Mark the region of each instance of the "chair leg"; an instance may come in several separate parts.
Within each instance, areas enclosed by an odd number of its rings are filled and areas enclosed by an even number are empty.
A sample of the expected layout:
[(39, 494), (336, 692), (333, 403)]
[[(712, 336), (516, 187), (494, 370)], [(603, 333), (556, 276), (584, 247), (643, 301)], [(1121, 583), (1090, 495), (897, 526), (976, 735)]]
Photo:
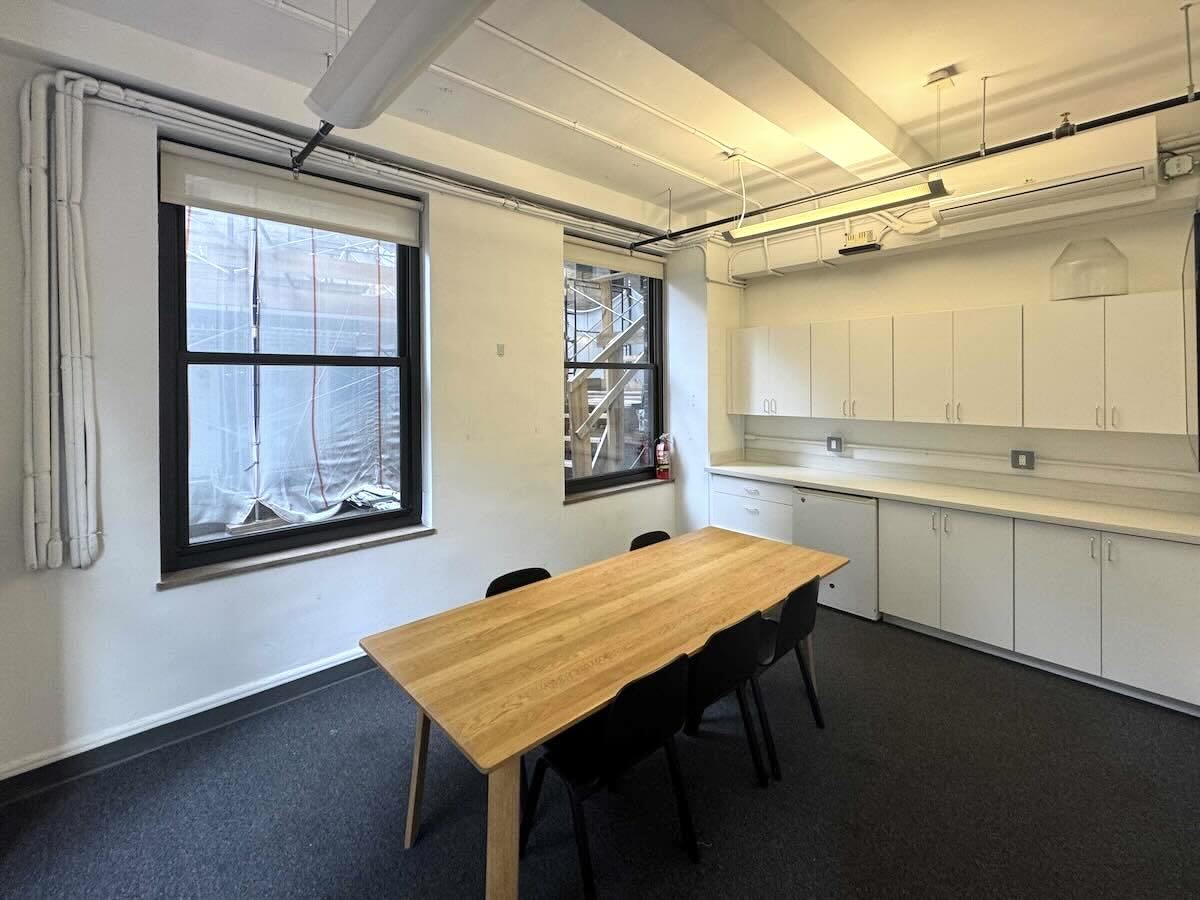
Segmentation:
[(763, 763), (749, 707), (745, 683), (741, 683), (736, 690), (736, 694), (753, 763), (760, 786), (765, 787), (769, 784), (768, 775)]
[(674, 736), (670, 736), (664, 744), (664, 748), (676, 801), (684, 843), (690, 859), (694, 862), (699, 862), (699, 849), (677, 752)]
[(535, 766), (532, 782), (527, 792), (522, 810), (519, 851), (519, 856), (524, 857), (536, 813), (537, 806), (547, 767), (546, 758), (539, 758)]
[(777, 781), (781, 781), (781, 770), (776, 747), (768, 717), (766, 707), (758, 677), (756, 674), (751, 679), (751, 687), (757, 711), (762, 728), (769, 762), (773, 778)]
[[(825, 725), (815, 685), (815, 678), (799, 646), (796, 646), (795, 652), (816, 726), (823, 729)], [(805, 638), (805, 644), (811, 654), (811, 638)]]
[(595, 900), (596, 893), (585, 822), (581, 799), (575, 789), (568, 784), (568, 791), (578, 855), (582, 883), (586, 900)]
[(685, 721), (684, 732), (687, 736), (695, 737), (698, 733), (703, 712), (698, 713), (689, 713)]

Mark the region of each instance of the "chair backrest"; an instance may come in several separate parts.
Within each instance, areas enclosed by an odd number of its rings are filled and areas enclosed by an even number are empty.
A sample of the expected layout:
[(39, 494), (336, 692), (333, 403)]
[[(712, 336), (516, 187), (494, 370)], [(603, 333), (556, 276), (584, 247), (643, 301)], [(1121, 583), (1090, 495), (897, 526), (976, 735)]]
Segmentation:
[(712, 635), (702, 649), (690, 660), (689, 705), (693, 711), (700, 711), (728, 693), (755, 673), (758, 665), (759, 646), (763, 616), (759, 611), (739, 622)]
[(779, 626), (777, 630), (773, 661), (792, 651), (798, 644), (814, 630), (820, 581), (817, 577), (791, 592), (785, 601), (781, 612)]
[(630, 551), (637, 550), (664, 541), (670, 540), (670, 535), (664, 531), (659, 530), (644, 533), (634, 538), (631, 543), (630, 547)]
[(683, 728), (688, 686), (688, 657), (682, 655), (660, 669), (625, 686), (608, 707), (601, 746), (597, 757), (604, 772), (614, 774), (623, 771), (662, 746), (664, 742)]
[(489, 597), (531, 584), (551, 577), (550, 572), (543, 568), (533, 567), (513, 571), (497, 577), (489, 584), (485, 596)]

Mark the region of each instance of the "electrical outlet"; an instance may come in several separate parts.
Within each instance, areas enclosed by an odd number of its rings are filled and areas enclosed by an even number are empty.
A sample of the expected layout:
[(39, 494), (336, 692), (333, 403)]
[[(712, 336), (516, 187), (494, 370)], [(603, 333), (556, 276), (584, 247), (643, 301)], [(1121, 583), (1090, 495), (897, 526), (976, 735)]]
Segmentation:
[(843, 450), (843, 438), (839, 436), (827, 436), (826, 441), (827, 451), (833, 453), (841, 453)]
[(1031, 450), (1014, 450), (1010, 451), (1011, 464), (1012, 468), (1018, 469), (1033, 470), (1035, 467), (1035, 452)]

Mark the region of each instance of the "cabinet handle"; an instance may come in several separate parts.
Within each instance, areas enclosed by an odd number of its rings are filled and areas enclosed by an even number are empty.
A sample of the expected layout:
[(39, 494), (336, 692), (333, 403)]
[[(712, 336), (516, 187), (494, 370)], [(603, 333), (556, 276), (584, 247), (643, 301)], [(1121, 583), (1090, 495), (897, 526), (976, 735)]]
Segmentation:
[(765, 413), (769, 413), (769, 408), (768, 401), (765, 397), (762, 402), (763, 412)]
[(949, 534), (949, 517), (948, 513), (943, 513), (943, 529), (944, 533)]
[(850, 413), (851, 417), (856, 417), (856, 399), (851, 400), (850, 409)]
[(1101, 406), (1097, 405), (1095, 409), (1095, 417), (1096, 427), (1103, 430), (1104, 424), (1102, 410)]
[(961, 414), (961, 402), (956, 402), (956, 421), (961, 423), (962, 419)]
[(1113, 428), (1119, 428), (1118, 419), (1118, 408), (1115, 406), (1113, 406), (1111, 412), (1111, 423)]
[(1112, 540), (1106, 540), (1106, 553), (1107, 561), (1111, 562), (1113, 561), (1112, 544)]
[(1089, 555), (1091, 559), (1095, 560), (1095, 538), (1090, 536), (1089, 541)]
[(771, 413), (776, 415), (777, 411), (777, 400), (773, 398), (771, 400)]
[(951, 410), (951, 404), (949, 400), (945, 404), (945, 418), (947, 422), (952, 421)]
[(755, 515), (759, 514), (759, 509), (755, 507), (745, 506), (744, 509), (749, 513)]
[(755, 488), (745, 487), (744, 490), (748, 495), (758, 496), (760, 493), (759, 489)]
[(931, 511), (931, 530), (935, 532), (937, 531), (936, 522), (937, 515), (936, 511)]
[(847, 401), (843, 400), (841, 409), (843, 417), (847, 417)]

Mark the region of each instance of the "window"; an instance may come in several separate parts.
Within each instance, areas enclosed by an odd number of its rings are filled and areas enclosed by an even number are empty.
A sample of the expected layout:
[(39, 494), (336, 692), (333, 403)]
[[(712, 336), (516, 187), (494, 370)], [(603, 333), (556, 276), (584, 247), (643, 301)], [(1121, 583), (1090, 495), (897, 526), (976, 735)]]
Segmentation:
[[(564, 464), (566, 493), (654, 478), (654, 444), (663, 430), (662, 405), (661, 278), (595, 263), (601, 255), (567, 244), (568, 259), (564, 264), (564, 424)], [(582, 256), (589, 262), (571, 261)]]
[(387, 240), (223, 210), (165, 202), (160, 205), (162, 489), (162, 563), (167, 572), (421, 521), (418, 249)]

